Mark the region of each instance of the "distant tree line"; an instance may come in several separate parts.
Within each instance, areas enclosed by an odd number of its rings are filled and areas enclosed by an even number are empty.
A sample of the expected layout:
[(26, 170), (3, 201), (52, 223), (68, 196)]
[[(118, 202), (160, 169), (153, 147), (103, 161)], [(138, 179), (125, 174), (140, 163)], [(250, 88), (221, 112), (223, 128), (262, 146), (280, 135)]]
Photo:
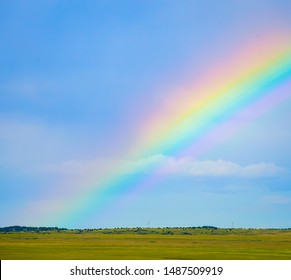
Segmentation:
[[(140, 227), (132, 228), (115, 228), (109, 229), (105, 228), (105, 229), (100, 228), (94, 229), (78, 229), (70, 230), (75, 232), (76, 233), (80, 233), (92, 231), (101, 231), (108, 234), (111, 233), (119, 233), (131, 231), (140, 234), (158, 233), (160, 232), (154, 230), (163, 230), (163, 234), (172, 234), (174, 233), (170, 230), (179, 230), (184, 229), (182, 230), (197, 229), (209, 229), (214, 230), (218, 229), (217, 227), (213, 226), (195, 226), (197, 227), (191, 226), (193, 227), (175, 227), (151, 228), (144, 228)], [(68, 230), (67, 228), (51, 227), (37, 227), (21, 226), (15, 225), (17, 226), (0, 227), (0, 233), (26, 232), (36, 232), (55, 231), (59, 232), (61, 231)]]
[(213, 226), (203, 226), (201, 227), (195, 227), (197, 228), (210, 229), (219, 229), (217, 227)]
[(11, 226), (7, 227), (2, 227), (0, 228), (0, 232), (29, 232), (33, 231), (37, 232), (42, 231), (56, 231), (67, 230), (67, 228), (49, 227), (36, 227), (18, 226)]

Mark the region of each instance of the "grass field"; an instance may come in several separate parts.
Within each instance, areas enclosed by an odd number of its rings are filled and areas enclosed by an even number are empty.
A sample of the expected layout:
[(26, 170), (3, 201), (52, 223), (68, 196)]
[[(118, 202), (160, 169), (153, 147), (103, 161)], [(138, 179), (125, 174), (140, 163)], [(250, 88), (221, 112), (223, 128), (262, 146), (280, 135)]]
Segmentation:
[(21, 260), (30, 259), (42, 260), (47, 259), (56, 260), (61, 259), (88, 260), (93, 259), (98, 260), (124, 260), (193, 259), (213, 260), (218, 259), (230, 260), (233, 259), (239, 260), (248, 259), (260, 260), (267, 259), (272, 260), (279, 259), (281, 260), (286, 259), (291, 260), (291, 230), (281, 230), (271, 229), (267, 230), (253, 229), (215, 229), (187, 228), (145, 229), (138, 228), (134, 229), (81, 230), (32, 232), (0, 233), (0, 259), (4, 260), (13, 259), (17, 259)]

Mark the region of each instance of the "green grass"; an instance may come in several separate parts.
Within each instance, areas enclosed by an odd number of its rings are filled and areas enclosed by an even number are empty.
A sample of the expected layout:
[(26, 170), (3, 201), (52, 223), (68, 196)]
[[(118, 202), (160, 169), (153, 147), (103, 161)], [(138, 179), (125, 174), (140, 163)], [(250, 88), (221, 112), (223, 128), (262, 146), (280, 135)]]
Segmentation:
[(272, 260), (279, 259), (291, 260), (291, 230), (274, 230), (238, 229), (195, 229), (170, 228), (166, 229), (118, 229), (86, 231), (36, 232), (0, 233), (0, 259), (4, 260), (11, 259), (18, 259), (22, 260), (27, 259), (67, 259), (65, 260), (74, 259), (96, 259), (135, 260), (182, 259), (222, 259), (229, 260), (234, 259), (238, 260), (249, 259), (261, 260), (266, 259)]

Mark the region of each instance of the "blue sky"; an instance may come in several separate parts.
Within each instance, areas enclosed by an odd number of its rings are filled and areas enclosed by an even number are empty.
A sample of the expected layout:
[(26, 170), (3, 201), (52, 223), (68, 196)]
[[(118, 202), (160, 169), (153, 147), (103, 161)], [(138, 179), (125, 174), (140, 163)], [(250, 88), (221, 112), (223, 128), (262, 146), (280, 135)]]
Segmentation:
[[(274, 101), (285, 95), (284, 100), (255, 117), (242, 116), (234, 121), (241, 128), (221, 141), (214, 139), (215, 144), (195, 157), (190, 153), (186, 159), (160, 151), (145, 158), (130, 158), (127, 151), (139, 141), (144, 121), (165, 107), (174, 89), (186, 88), (189, 83), (213, 67), (222, 57), (226, 57), (244, 44), (267, 36), (271, 33), (284, 33), (286, 37), (291, 38), (291, 2), (282, 0), (164, 1), (66, 1), (1, 1), (0, 8), (0, 226), (19, 225), (43, 225), (77, 227), (147, 226), (149, 221), (152, 226), (187, 226), (210, 225), (229, 227), (233, 222), (236, 227), (291, 227), (291, 144), (291, 81), (274, 91)], [(86, 209), (74, 212), (78, 217), (67, 222), (46, 218), (55, 204), (66, 204), (67, 198), (77, 189), (80, 193), (105, 173), (115, 178), (109, 166), (122, 166), (131, 174), (136, 166), (144, 168), (143, 173), (148, 174), (147, 165), (163, 164), (166, 170), (161, 180), (140, 193), (119, 191), (109, 197), (101, 216), (98, 206), (93, 204)], [(37, 211), (39, 217), (33, 217)], [(217, 170), (224, 170), (219, 175)]]

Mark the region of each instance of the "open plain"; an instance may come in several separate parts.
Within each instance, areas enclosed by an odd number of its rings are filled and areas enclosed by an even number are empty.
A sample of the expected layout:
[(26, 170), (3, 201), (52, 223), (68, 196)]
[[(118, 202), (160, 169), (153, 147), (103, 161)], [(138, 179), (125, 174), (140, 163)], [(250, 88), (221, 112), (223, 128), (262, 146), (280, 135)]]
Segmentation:
[(72, 230), (10, 232), (0, 233), (0, 260), (27, 260), (31, 259), (40, 260), (136, 260), (165, 260), (170, 259), (177, 260), (190, 259), (215, 260), (219, 259), (224, 260), (291, 260), (291, 229), (230, 229), (208, 228), (118, 228), (120, 229)]

